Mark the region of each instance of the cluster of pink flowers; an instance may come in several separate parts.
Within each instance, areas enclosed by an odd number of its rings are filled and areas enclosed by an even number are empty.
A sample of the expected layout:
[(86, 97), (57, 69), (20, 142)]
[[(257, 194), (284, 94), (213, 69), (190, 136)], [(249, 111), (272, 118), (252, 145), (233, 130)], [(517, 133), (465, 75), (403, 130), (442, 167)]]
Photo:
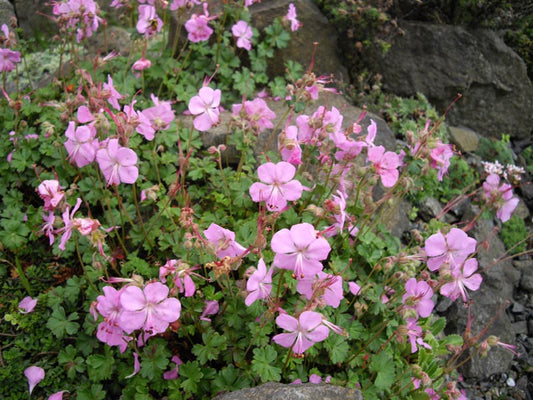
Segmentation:
[(188, 33), (188, 40), (194, 43), (205, 41), (208, 40), (213, 32), (213, 29), (208, 25), (209, 21), (217, 18), (218, 16), (214, 16), (210, 17), (207, 9), (208, 7), (207, 3), (204, 3), (204, 14), (193, 14), (189, 20), (185, 24), (185, 28)]
[(0, 45), (3, 47), (0, 47), (0, 72), (7, 72), (11, 71), (15, 68), (15, 64), (20, 62), (20, 53), (11, 49), (16, 43), (14, 36), (9, 30), (6, 24), (2, 24), (1, 29), (4, 37), (0, 37)]
[(263, 99), (258, 97), (251, 101), (246, 101), (242, 104), (233, 104), (232, 109), (232, 115), (235, 126), (245, 130), (251, 130), (256, 135), (257, 135), (267, 129), (273, 128), (273, 121), (276, 117), (276, 114), (271, 110)]
[[(97, 327), (97, 339), (111, 346), (118, 346), (123, 353), (129, 341), (133, 340), (131, 334), (135, 331), (141, 331), (137, 341), (138, 345), (144, 344), (149, 337), (165, 332), (170, 324), (178, 320), (181, 312), (181, 303), (176, 297), (169, 297), (169, 287), (159, 282), (152, 282), (147, 284), (142, 288), (131, 283), (118, 290), (109, 285), (103, 288), (104, 295), (98, 296), (95, 308), (104, 319)], [(94, 314), (95, 320), (98, 315)]]
[(424, 251), (428, 257), (427, 264), (430, 271), (438, 271), (441, 276), (448, 282), (441, 286), (440, 293), (445, 296), (455, 301), (460, 295), (465, 303), (468, 297), (466, 289), (475, 290), (479, 289), (482, 279), (481, 274), (473, 273), (477, 270), (478, 264), (476, 258), (467, 258), (476, 251), (476, 240), (468, 236), (463, 230), (456, 228), (452, 228), (448, 234), (444, 235), (440, 231), (426, 239)]
[(139, 5), (138, 9), (139, 11), (139, 19), (136, 26), (137, 31), (142, 34), (146, 37), (152, 36), (161, 31), (163, 26), (163, 22), (157, 14), (154, 5)]
[(53, 8), (52, 11), (56, 17), (56, 21), (63, 27), (67, 29), (76, 28), (76, 38), (78, 43), (82, 41), (85, 38), (91, 37), (94, 32), (98, 29), (99, 25), (103, 20), (100, 16), (100, 10), (98, 4), (93, 0), (70, 0), (66, 1), (52, 1)]

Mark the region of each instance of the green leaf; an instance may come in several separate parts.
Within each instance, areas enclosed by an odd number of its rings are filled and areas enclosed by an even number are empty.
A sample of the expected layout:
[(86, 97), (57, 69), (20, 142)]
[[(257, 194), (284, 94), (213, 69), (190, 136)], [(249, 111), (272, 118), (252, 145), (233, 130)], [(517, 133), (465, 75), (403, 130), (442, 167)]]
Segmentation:
[(152, 343), (150, 346), (146, 346), (143, 355), (141, 363), (141, 370), (140, 372), (141, 376), (149, 379), (153, 379), (157, 376), (162, 375), (162, 372), (168, 367), (169, 360), (172, 355), (166, 344), (161, 341), (157, 341)]
[(324, 343), (324, 346), (328, 352), (331, 363), (338, 363), (343, 362), (346, 358), (350, 350), (350, 346), (347, 342), (345, 337), (338, 335), (330, 335)]
[(78, 319), (78, 314), (75, 312), (66, 317), (64, 307), (58, 306), (53, 312), (46, 325), (52, 332), (57, 338), (62, 339), (66, 333), (70, 335), (73, 335), (78, 332), (80, 325), (76, 322), (72, 322)]
[(103, 389), (103, 384), (93, 384), (89, 387), (88, 384), (84, 384), (82, 388), (76, 393), (78, 400), (102, 400), (106, 398), (106, 393)]
[(463, 339), (460, 335), (454, 334), (450, 335), (448, 335), (442, 339), (441, 343), (445, 345), (462, 346), (463, 344)]
[(96, 382), (110, 378), (112, 374), (115, 362), (114, 358), (109, 355), (106, 356), (102, 355), (90, 355), (86, 361), (88, 368), (89, 379), (94, 382)]
[(277, 359), (277, 353), (275, 349), (271, 346), (267, 346), (263, 348), (257, 348), (253, 350), (254, 358), (252, 362), (252, 371), (258, 375), (262, 382), (267, 382), (272, 381), (276, 382), (280, 381), (281, 377), (281, 369), (273, 365)]
[(192, 351), (197, 357), (201, 364), (205, 364), (209, 360), (214, 360), (217, 358), (221, 351), (225, 351), (227, 347), (226, 340), (226, 336), (222, 336), (218, 333), (211, 330), (207, 332), (202, 334), (202, 339), (205, 345), (198, 344), (194, 345)]
[(438, 318), (431, 326), (429, 329), (431, 333), (435, 336), (441, 332), (444, 328), (446, 324), (446, 319), (444, 318)]
[(383, 351), (377, 355), (373, 356), (370, 366), (370, 371), (377, 373), (377, 375), (374, 383), (375, 387), (379, 390), (385, 390), (390, 388), (394, 382), (395, 374), (395, 366), (392, 357), (388, 354)]
[(204, 375), (201, 371), (198, 361), (193, 361), (180, 365), (179, 369), (179, 373), (181, 377), (186, 378), (182, 383), (181, 381), (180, 387), (186, 391), (193, 394), (197, 392), (198, 388), (198, 384), (202, 379)]

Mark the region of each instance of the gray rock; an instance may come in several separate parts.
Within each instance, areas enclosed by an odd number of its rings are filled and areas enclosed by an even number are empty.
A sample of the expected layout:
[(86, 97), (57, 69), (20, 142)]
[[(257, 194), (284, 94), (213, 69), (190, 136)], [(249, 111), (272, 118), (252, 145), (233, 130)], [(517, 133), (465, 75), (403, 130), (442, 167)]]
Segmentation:
[(440, 202), (436, 199), (432, 197), (426, 197), (420, 202), (419, 207), (419, 213), (422, 219), (427, 222), (439, 215), (443, 208)]
[(463, 27), (404, 21), (399, 25), (405, 33), (394, 40), (389, 51), (376, 61), (376, 67), (383, 77), (384, 88), (402, 96), (412, 96), (419, 92), (423, 93), (442, 113), (460, 92), (463, 96), (452, 108), (446, 118), (450, 124), (467, 126), (482, 135), (488, 135), (499, 138), (503, 132), (510, 134), (512, 138), (526, 138), (530, 135), (533, 122), (533, 87), (527, 76), (526, 66), (521, 58), (508, 47), (504, 43), (494, 32), (487, 30), (468, 30)]
[(478, 149), (479, 138), (476, 132), (475, 132), (470, 129), (462, 127), (449, 127), (450, 139), (452, 143), (456, 146), (458, 150), (464, 153), (467, 152), (472, 152)]
[(12, 18), (16, 18), (15, 13), (14, 7), (13, 6), (9, 0), (0, 0), (0, 25), (5, 24), (9, 27), (11, 27), (11, 20)]
[(298, 20), (303, 24), (301, 28), (295, 32), (291, 32), (291, 39), (287, 48), (275, 50), (275, 55), (269, 64), (268, 69), (269, 76), (283, 76), (285, 72), (284, 62), (291, 60), (301, 63), (306, 70), (311, 62), (314, 49), (314, 41), (319, 43), (315, 54), (313, 72), (318, 76), (322, 74), (334, 74), (336, 78), (347, 77), (347, 73), (336, 51), (337, 47), (337, 35), (335, 29), (329, 23), (327, 19), (320, 11), (312, 0), (278, 0), (276, 1), (265, 1), (257, 3), (250, 7), (253, 26), (260, 30), (269, 25), (277, 17), (286, 15), (290, 2), (296, 6)]
[(270, 382), (254, 388), (248, 388), (237, 391), (219, 395), (213, 398), (213, 400), (289, 400), (293, 399), (306, 400), (336, 400), (340, 399), (347, 400), (363, 400), (363, 396), (359, 390), (350, 388), (345, 388), (327, 384), (283, 384)]
[(57, 23), (48, 17), (52, 15), (52, 8), (49, 2), (40, 0), (13, 0), (15, 11), (18, 17), (18, 22), (19, 26), (23, 31), (25, 37), (31, 37), (37, 34), (39, 35), (52, 36), (58, 32), (58, 28)]

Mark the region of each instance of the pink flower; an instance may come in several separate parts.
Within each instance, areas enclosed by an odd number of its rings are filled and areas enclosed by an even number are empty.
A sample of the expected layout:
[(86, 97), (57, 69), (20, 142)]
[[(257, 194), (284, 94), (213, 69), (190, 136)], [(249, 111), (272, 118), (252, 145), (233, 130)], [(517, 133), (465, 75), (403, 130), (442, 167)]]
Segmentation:
[(500, 187), (500, 176), (491, 173), (483, 184), (484, 194), (488, 202), (495, 207), (497, 211), (496, 215), (503, 223), (510, 219), (512, 213), (518, 204), (520, 199), (513, 197), (512, 186), (504, 182)]
[(422, 338), (422, 328), (417, 324), (418, 320), (414, 318), (406, 318), (407, 326), (406, 324), (407, 333), (411, 347), (411, 353), (415, 353), (418, 349), (417, 344), (422, 346), (428, 349), (431, 349), (431, 346), (424, 342)]
[(203, 232), (208, 241), (214, 246), (217, 257), (221, 259), (226, 256), (233, 257), (241, 256), (247, 249), (235, 241), (235, 233), (212, 222), (209, 227)]
[(271, 245), (272, 249), (276, 254), (274, 259), (274, 263), (277, 267), (293, 271), (296, 279), (303, 279), (305, 276), (317, 274), (322, 271), (323, 266), (320, 261), (326, 259), (331, 249), (330, 245), (325, 238), (317, 236), (317, 232), (311, 224), (307, 223), (302, 223), (291, 226), (290, 230), (283, 229), (275, 233), (272, 238)]
[(120, 303), (120, 296), (121, 292), (110, 286), (105, 286), (103, 289), (104, 294), (97, 297), (96, 309), (104, 317), (104, 321), (99, 324), (98, 326), (96, 335), (99, 340), (111, 346), (119, 346), (122, 352), (126, 349), (127, 343), (131, 339), (125, 337), (124, 333), (121, 327), (118, 325), (123, 309)]
[(349, 289), (352, 294), (357, 296), (361, 294), (361, 288), (357, 283), (353, 282), (349, 282)]
[(285, 17), (286, 20), (290, 22), (291, 26), (291, 31), (297, 31), (302, 25), (297, 19), (296, 7), (295, 7), (293, 3), (289, 4), (288, 12)]
[(185, 28), (188, 33), (188, 38), (191, 42), (195, 43), (208, 40), (212, 33), (213, 33), (213, 29), (208, 26), (209, 21), (216, 18), (216, 16), (212, 17), (209, 17), (209, 13), (207, 11), (207, 3), (204, 3), (204, 15), (193, 14), (189, 20), (185, 24)]
[(444, 174), (446, 174), (450, 165), (450, 160), (453, 155), (453, 146), (450, 144), (444, 144), (438, 139), (436, 147), (431, 150), (430, 155), (430, 163), (431, 167), (438, 170), (438, 180), (442, 181)]
[(6, 48), (0, 48), (0, 72), (7, 72), (12, 71), (15, 67), (15, 63), (20, 62), (20, 53)]
[(64, 227), (58, 232), (63, 234), (62, 235), (58, 248), (63, 251), (64, 251), (66, 247), (66, 243), (71, 236), (72, 231), (75, 227), (74, 223), (74, 219), (73, 217), (81, 205), (82, 201), (79, 197), (74, 207), (70, 212), (70, 206), (68, 205), (62, 215), (62, 218), (64, 223)]
[(283, 210), (287, 205), (288, 201), (297, 201), (301, 196), (304, 188), (298, 180), (292, 179), (296, 172), (296, 168), (291, 164), (283, 161), (276, 164), (269, 162), (263, 164), (258, 167), (258, 176), (261, 182), (257, 182), (251, 185), (249, 192), (253, 201), (258, 202), (266, 201), (267, 210), (279, 212)]
[(75, 127), (75, 123), (71, 120), (65, 133), (68, 139), (64, 144), (65, 147), (69, 155), (68, 158), (76, 164), (80, 168), (89, 164), (94, 161), (97, 148), (96, 129), (91, 125)]
[(188, 107), (190, 113), (196, 116), (193, 122), (195, 128), (199, 131), (207, 131), (214, 125), (218, 124), (219, 118), (219, 108), (221, 96), (221, 91), (218, 89), (214, 90), (208, 86), (204, 86), (199, 91), (198, 95), (191, 98)]
[(119, 185), (121, 182), (131, 184), (135, 183), (138, 177), (138, 169), (136, 165), (137, 161), (137, 156), (135, 152), (128, 148), (120, 146), (117, 139), (109, 139), (106, 147), (99, 149), (96, 153), (96, 159), (108, 185)]
[(298, 128), (292, 125), (287, 127), (285, 131), (280, 134), (278, 138), (278, 148), (281, 154), (282, 160), (290, 163), (294, 165), (300, 165), (302, 162), (301, 158), (302, 154), (302, 150), (300, 146), (299, 142), (297, 138), (298, 134)]
[(247, 291), (249, 292), (245, 300), (245, 304), (249, 306), (259, 299), (267, 299), (270, 295), (272, 287), (272, 274), (273, 270), (272, 266), (267, 272), (266, 266), (262, 258), (258, 261), (258, 266), (256, 270), (250, 277), (247, 282)]
[(29, 366), (31, 367), (26, 368), (24, 372), (24, 374), (28, 380), (29, 387), (29, 391), (30, 395), (37, 384), (43, 379), (44, 379), (45, 373), (44, 369), (40, 367), (34, 366)]
[(24, 314), (29, 313), (33, 311), (38, 301), (38, 299), (34, 299), (30, 296), (26, 296), (25, 298), (21, 300), (18, 306), (20, 312)]
[(214, 315), (218, 313), (219, 309), (219, 305), (217, 301), (216, 300), (213, 300), (209, 301), (205, 301), (205, 307), (200, 317), (200, 320), (204, 321), (211, 322), (211, 319), (206, 317), (209, 315)]
[(270, 129), (274, 126), (272, 121), (276, 118), (276, 114), (271, 110), (263, 99), (259, 98), (255, 98), (253, 101), (245, 101), (244, 104), (233, 104), (232, 109), (232, 115), (236, 118), (240, 118), (246, 129), (252, 129), (257, 135), (266, 129)]
[(43, 180), (39, 185), (37, 189), (39, 195), (44, 202), (44, 210), (49, 211), (54, 211), (55, 209), (64, 198), (66, 194), (62, 191), (58, 181), (56, 180)]
[[(142, 115), (147, 118), (150, 122), (151, 128), (156, 131), (159, 130), (167, 130), (172, 122), (175, 118), (174, 112), (171, 107), (170, 102), (166, 101), (160, 101), (157, 97), (152, 94), (151, 97), (155, 107), (148, 108), (141, 112)], [(151, 140), (154, 138), (153, 133), (150, 137), (145, 134), (146, 139)]]
[(424, 318), (429, 316), (434, 308), (434, 304), (431, 298), (433, 295), (433, 291), (427, 282), (423, 281), (417, 282), (416, 278), (411, 278), (406, 282), (405, 287), (406, 292), (403, 296), (402, 301), (406, 309), (413, 309), (417, 312), (419, 316)]
[(343, 293), (343, 281), (341, 276), (328, 274), (321, 271), (314, 275), (308, 275), (297, 282), (297, 291), (303, 295), (304, 295), (307, 300), (311, 300), (313, 296), (317, 299), (321, 299), (325, 304), (336, 308), (340, 305), (340, 301), (344, 298)]
[(109, 93), (109, 96), (107, 100), (116, 110), (120, 110), (121, 108), (119, 102), (118, 104), (118, 100), (120, 100), (125, 97), (119, 93), (115, 88), (113, 84), (113, 81), (110, 75), (108, 75), (108, 82), (103, 84), (103, 88)]
[(287, 314), (280, 314), (276, 319), (276, 324), (282, 328), (290, 332), (276, 335), (271, 340), (282, 346), (288, 348), (292, 347), (292, 351), (297, 354), (302, 354), (315, 343), (325, 340), (329, 334), (329, 329), (322, 324), (322, 314), (311, 311), (304, 311), (297, 319)]
[(151, 61), (145, 58), (143, 53), (142, 57), (133, 64), (131, 69), (134, 71), (142, 71), (146, 69), (151, 67)]
[(119, 319), (119, 325), (127, 334), (141, 328), (150, 335), (162, 333), (168, 328), (169, 324), (179, 319), (181, 310), (181, 304), (177, 298), (167, 298), (169, 291), (168, 287), (159, 282), (153, 282), (146, 285), (144, 290), (136, 286), (128, 286), (123, 289), (120, 297), (120, 301), (123, 311)]
[(170, 360), (175, 364), (175, 368), (171, 369), (173, 370), (168, 371), (163, 374), (163, 378), (166, 380), (170, 380), (177, 379), (178, 377), (179, 370), (179, 366), (183, 363), (179, 357), (178, 356), (173, 356)]
[(232, 31), (233, 35), (237, 38), (237, 44), (236, 42), (237, 47), (246, 49), (247, 51), (251, 50), (252, 42), (251, 44), (251, 39), (253, 35), (252, 29), (245, 21), (241, 20), (232, 26)]
[(461, 265), (451, 269), (451, 275), (453, 279), (453, 282), (447, 283), (442, 286), (440, 290), (441, 294), (455, 301), (461, 294), (464, 303), (466, 302), (468, 297), (465, 287), (474, 291), (479, 289), (482, 281), (482, 277), (479, 273), (474, 274), (478, 267), (478, 263), (475, 257), (467, 260)]
[(385, 148), (382, 146), (377, 146), (368, 148), (367, 161), (370, 161), (373, 165), (377, 174), (380, 176), (383, 186), (387, 188), (394, 186), (398, 179), (399, 175), (398, 168), (401, 163), (398, 154), (390, 151), (385, 152)]
[(425, 251), (428, 257), (427, 263), (429, 271), (436, 271), (442, 264), (447, 264), (452, 268), (459, 265), (464, 262), (469, 255), (475, 252), (476, 248), (476, 240), (469, 237), (463, 230), (453, 227), (445, 237), (440, 231), (426, 239), (425, 244)]
[(138, 9), (139, 11), (139, 19), (136, 26), (138, 32), (145, 35), (145, 37), (153, 36), (156, 32), (160, 32), (163, 25), (163, 21), (159, 17), (156, 12), (155, 6), (150, 5), (139, 5)]

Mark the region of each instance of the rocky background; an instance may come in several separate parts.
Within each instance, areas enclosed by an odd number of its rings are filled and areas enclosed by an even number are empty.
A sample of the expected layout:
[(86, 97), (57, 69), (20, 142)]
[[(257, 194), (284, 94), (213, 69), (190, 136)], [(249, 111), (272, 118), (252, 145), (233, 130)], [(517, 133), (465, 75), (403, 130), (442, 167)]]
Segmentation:
[[(504, 133), (510, 136), (518, 165), (522, 149), (533, 143), (533, 89), (524, 60), (505, 44), (498, 32), (485, 29), (435, 23), (424, 18), (416, 19), (417, 13), (412, 12), (411, 19), (395, 20), (395, 34), (391, 39), (389, 52), (376, 54), (370, 64), (381, 77), (384, 90), (406, 97), (422, 93), (442, 114), (460, 92), (463, 96), (451, 109), (447, 116), (451, 140), (470, 164), (479, 166), (481, 160), (473, 154), (482, 136), (498, 138)], [(498, 336), (502, 342), (516, 345), (518, 356), (501, 348), (493, 349), (486, 358), (467, 363), (461, 371), (465, 379), (462, 384), (470, 399), (533, 399), (533, 260), (527, 255), (497, 263), (485, 271), (483, 286), (473, 296), (474, 335), (480, 332), (487, 323), (492, 322), (486, 333)], [(269, 70), (272, 75), (283, 73), (283, 60), (293, 59), (305, 66), (309, 65), (315, 42), (318, 42), (313, 71), (317, 74), (334, 74), (341, 87), (354, 79), (353, 57), (346, 57), (347, 46), (357, 53), (357, 45), (348, 32), (338, 32), (312, 0), (266, 0), (251, 7), (254, 25), (260, 28), (268, 24), (276, 16), (285, 14), (289, 3), (294, 3), (303, 26), (295, 35), (288, 48), (279, 52)], [(51, 7), (41, 0), (0, 0), (0, 25), (15, 17), (27, 38), (34, 35), (41, 39), (54, 34), (56, 26), (47, 16)], [(224, 398), (238, 399), (290, 398), (289, 394), (303, 398), (359, 398), (357, 394), (338, 391), (323, 385), (309, 389), (302, 386), (298, 393), (278, 392), (296, 390), (277, 384), (264, 386)], [(478, 242), (487, 244), (478, 254), (480, 268), (486, 268), (504, 252), (504, 245), (497, 235), (492, 234), (499, 222), (482, 219), (470, 233)], [(464, 332), (468, 311), (461, 305), (442, 300), (438, 305), (438, 312), (447, 317), (449, 332)], [(533, 186), (526, 183), (516, 190), (521, 200), (516, 213), (527, 222), (531, 232), (531, 213), (533, 206)], [(402, 204), (391, 216), (389, 224), (395, 234), (400, 235), (419, 226), (407, 218), (408, 204)], [(328, 106), (334, 105), (342, 110), (346, 121), (356, 120), (362, 110), (339, 96), (328, 100)], [(419, 206), (422, 219), (428, 221), (439, 213), (443, 206), (437, 199), (428, 198)], [(382, 144), (394, 149), (396, 139), (384, 120), (376, 115), (370, 115), (377, 123)], [(476, 214), (476, 208), (467, 201), (453, 208), (451, 218), (458, 221)], [(225, 134), (221, 125), (203, 137), (207, 146), (222, 141)], [(113, 27), (114, 48), (124, 51), (121, 46), (128, 33)], [(524, 5), (533, 11), (532, 0), (523, 0)], [(407, 9), (412, 1), (396, 2)], [(94, 46), (99, 46), (98, 36), (93, 39)], [(272, 103), (271, 107), (274, 111), (280, 106)], [(527, 176), (522, 182), (531, 182), (531, 177)]]

